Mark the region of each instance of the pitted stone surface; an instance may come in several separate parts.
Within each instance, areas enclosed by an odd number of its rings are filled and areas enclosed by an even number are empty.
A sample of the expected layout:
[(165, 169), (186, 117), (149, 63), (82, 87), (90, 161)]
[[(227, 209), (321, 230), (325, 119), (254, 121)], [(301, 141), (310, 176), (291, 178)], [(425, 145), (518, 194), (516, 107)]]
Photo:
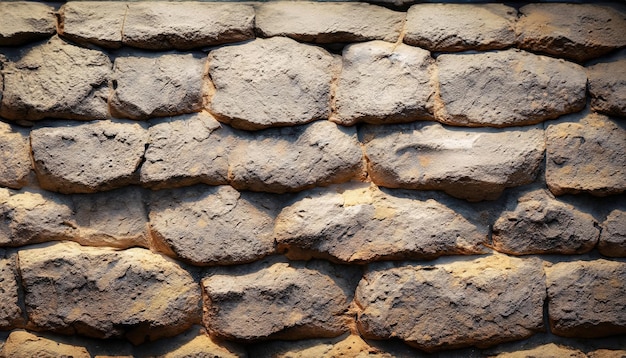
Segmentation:
[(44, 357), (61, 357), (84, 358), (91, 358), (92, 356), (86, 348), (81, 346), (58, 342), (49, 338), (22, 330), (14, 330), (9, 336), (4, 346), (0, 352), (1, 357), (21, 358)]
[(109, 95), (108, 83), (111, 73), (112, 64), (108, 56), (100, 51), (87, 49), (72, 45), (54, 36), (48, 42), (24, 49), (19, 60), (5, 64), (4, 75), (4, 89), (0, 111), (3, 117), (15, 120), (37, 120), (47, 117), (54, 117), (72, 119), (104, 119), (108, 117), (107, 99)]
[(506, 187), (512, 187), (531, 183), (535, 178), (543, 159), (544, 145), (543, 131), (538, 125), (507, 130), (486, 128), (459, 129), (430, 122), (417, 122), (417, 123), (377, 126), (371, 125), (363, 127), (360, 133), (368, 159), (369, 175), (374, 183), (383, 187), (426, 190), (442, 190), (453, 196), (473, 201), (497, 198)]
[[(147, 119), (151, 117), (169, 116), (200, 111), (202, 106), (203, 86), (203, 77), (205, 60), (197, 54), (156, 54), (142, 53), (137, 56), (133, 55), (118, 57), (115, 61), (113, 80), (116, 86), (110, 100), (111, 112), (114, 116), (135, 119)], [(147, 88), (156, 89), (147, 91)]]
[(520, 47), (531, 51), (542, 52), (560, 57), (568, 58), (581, 62), (597, 57), (616, 49), (626, 46), (626, 18), (623, 12), (625, 8), (614, 5), (580, 4), (530, 4), (519, 8), (521, 16), (517, 23), (516, 31)]
[(22, 309), (20, 306), (20, 292), (21, 288), (18, 280), (15, 256), (6, 254), (5, 250), (0, 249), (0, 329), (9, 329), (18, 325), (24, 324), (22, 314)]
[(626, 191), (626, 126), (618, 120), (613, 120), (601, 114), (589, 113), (578, 114), (549, 125), (546, 130), (546, 179), (548, 188), (556, 195), (573, 194), (584, 192), (594, 195), (603, 196), (620, 193)]
[(52, 127), (42, 127), (31, 131), (31, 143), (36, 171), (40, 186), (45, 189), (65, 193), (88, 193), (112, 189), (136, 182), (136, 171), (143, 158), (145, 146), (148, 140), (147, 130), (138, 122), (120, 121), (101, 121), (77, 124), (68, 122)]
[(342, 125), (353, 125), (358, 122), (379, 123), (408, 122), (420, 119), (432, 119), (435, 84), (432, 80), (434, 68), (434, 62), (428, 51), (401, 44), (397, 45), (381, 41), (374, 41), (366, 43), (349, 45), (343, 50), (343, 65), (335, 95), (336, 114), (330, 119)]
[(160, 119), (150, 121), (149, 133), (150, 137), (149, 144), (145, 154), (145, 161), (141, 167), (140, 176), (141, 183), (155, 189), (183, 186), (199, 183), (214, 185), (227, 184), (228, 180), (228, 156), (235, 143), (235, 138), (232, 131), (228, 126), (222, 125), (206, 112), (197, 113)]
[(122, 46), (122, 33), (126, 16), (129, 10), (129, 4), (126, 2), (110, 1), (81, 1), (65, 3), (59, 10), (59, 35), (79, 43), (87, 44), (91, 43), (100, 46), (111, 48), (117, 48)]
[(54, 13), (54, 8), (48, 5), (34, 2), (18, 1), (14, 2), (0, 2), (0, 13), (3, 19), (0, 23), (0, 46), (13, 46), (53, 35), (56, 31), (56, 23)]
[[(32, 168), (30, 153), (30, 145), (28, 131), (17, 126), (11, 125), (0, 121), (0, 186), (18, 189), (28, 184), (28, 178)], [(0, 88), (2, 84), (0, 81)]]
[(533, 124), (565, 114), (581, 111), (585, 106), (587, 79), (584, 68), (576, 64), (544, 56), (540, 56), (518, 50), (501, 51), (473, 54), (454, 54), (442, 55), (437, 58), (439, 89), (439, 100), (436, 107), (435, 116), (438, 121), (454, 125), (469, 126), (488, 126), (501, 127)]
[(203, 186), (155, 192), (150, 203), (150, 223), (152, 237), (158, 241), (164, 251), (173, 256), (196, 265), (224, 265), (237, 264), (255, 261), (274, 251), (273, 227), (278, 208), (278, 198), (262, 193), (239, 192), (228, 186), (211, 187)]
[(521, 259), (500, 255), (493, 255), (469, 261), (428, 264), (401, 264), (394, 266), (389, 263), (371, 267), (359, 284), (355, 296), (356, 303), (362, 308), (358, 320), (359, 330), (365, 338), (380, 339), (399, 338), (411, 345), (423, 350), (430, 351), (476, 345), (482, 347), (502, 342), (527, 338), (544, 327), (542, 313), (545, 294), (544, 274), (539, 259)]
[(281, 193), (298, 191), (310, 188), (348, 181), (362, 175), (362, 152), (358, 142), (355, 128), (343, 128), (327, 121), (319, 121), (303, 126), (269, 129), (253, 133), (238, 132), (241, 138), (229, 156), (230, 167), (229, 178), (232, 186), (238, 189)]
[(399, 38), (405, 16), (404, 13), (390, 10), (383, 7), (362, 3), (327, 3), (305, 2), (275, 2), (260, 5), (257, 9), (256, 20), (256, 28), (263, 37), (282, 36), (287, 36), (301, 41), (323, 43), (378, 40), (394, 42)]
[(473, 254), (486, 253), (486, 248), (482, 245), (487, 241), (488, 223), (478, 221), (479, 213), (461, 201), (450, 199), (439, 193), (418, 194), (399, 191), (381, 191), (374, 186), (360, 185), (346, 186), (322, 189), (304, 193), (298, 201), (282, 210), (276, 221), (275, 236), (279, 251), (285, 251), (290, 259), (306, 259), (310, 257), (329, 258), (343, 262), (367, 262), (394, 259), (426, 259), (444, 255)]
[(586, 358), (589, 356), (578, 350), (560, 346), (552, 343), (530, 349), (526, 350), (521, 350), (514, 352), (510, 352), (498, 354), (495, 358), (528, 358), (532, 357), (551, 358), (560, 358), (564, 357), (571, 358)]
[[(409, 355), (400, 355), (395, 352), (387, 352), (369, 344), (358, 335), (352, 334), (345, 337), (306, 340), (302, 341), (271, 341), (267, 343), (261, 343), (252, 347), (256, 357), (261, 358), (299, 358), (322, 357), (382, 358), (407, 357)], [(409, 352), (409, 354), (414, 355), (414, 351)]]
[(136, 248), (120, 251), (114, 249), (85, 247), (69, 242), (53, 244), (46, 244), (20, 250), (18, 254), (25, 293), (25, 305), (31, 323), (39, 329), (90, 336), (98, 338), (125, 337), (135, 344), (181, 333), (197, 322), (200, 315), (200, 294), (197, 284), (188, 272), (175, 263), (147, 250)]
[(601, 259), (590, 261), (579, 261), (558, 263), (546, 268), (549, 318), (552, 332), (557, 335), (569, 337), (575, 337), (592, 338), (626, 333), (626, 280), (626, 263)]
[(515, 43), (515, 24), (517, 12), (514, 8), (501, 4), (418, 4), (411, 7), (407, 12), (406, 27), (404, 42), (410, 45), (421, 47), (433, 51), (455, 51), (500, 49), (510, 47)]
[(591, 106), (593, 110), (610, 115), (626, 117), (626, 56), (618, 61), (597, 64), (587, 68), (587, 72), (589, 80), (589, 90), (591, 98)]
[(353, 269), (342, 267), (334, 267), (327, 263), (314, 261), (309, 263), (283, 262), (262, 262), (244, 267), (236, 267), (223, 273), (216, 273), (204, 279), (202, 283), (205, 294), (205, 311), (204, 322), (212, 335), (227, 339), (247, 342), (262, 339), (295, 339), (329, 337), (336, 337), (348, 331), (348, 324), (351, 320), (348, 310), (354, 288), (352, 284), (357, 278)]
[(524, 193), (517, 197), (511, 197), (505, 210), (495, 222), (493, 226), (493, 247), (498, 251), (514, 255), (535, 254), (578, 254), (590, 251), (594, 248), (600, 235), (599, 225), (591, 215), (580, 211), (574, 206), (555, 199), (547, 190), (539, 189)]
[(603, 229), (598, 246), (600, 253), (606, 256), (615, 257), (626, 257), (626, 210), (622, 209), (614, 209), (607, 217), (602, 225)]
[(208, 57), (209, 65), (209, 73), (215, 89), (210, 106), (211, 111), (218, 119), (238, 128), (254, 130), (275, 126), (287, 126), (301, 124), (320, 119), (327, 119), (330, 113), (330, 92), (331, 80), (334, 75), (334, 58), (327, 51), (314, 46), (301, 44), (291, 39), (277, 37), (268, 39), (259, 39), (243, 44), (224, 47), (211, 51)]

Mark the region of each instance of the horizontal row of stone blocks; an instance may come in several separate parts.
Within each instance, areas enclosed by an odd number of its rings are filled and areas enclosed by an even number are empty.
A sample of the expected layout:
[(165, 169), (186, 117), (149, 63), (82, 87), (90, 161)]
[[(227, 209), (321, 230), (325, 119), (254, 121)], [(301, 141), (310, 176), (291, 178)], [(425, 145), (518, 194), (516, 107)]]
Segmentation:
[(105, 52), (78, 47), (54, 36), (50, 41), (19, 52), (9, 50), (2, 66), (0, 116), (23, 123), (48, 117), (87, 120), (116, 117), (139, 120), (208, 110), (219, 120), (240, 129), (255, 130), (271, 127), (299, 125), (323, 118), (347, 126), (362, 122), (377, 124), (433, 120), (456, 126), (483, 126), (500, 127), (528, 125), (582, 110), (585, 106), (588, 77), (592, 109), (610, 115), (625, 116), (626, 60), (622, 57), (585, 68), (574, 63), (513, 49), (481, 53), (443, 54), (433, 59), (428, 51), (407, 45), (376, 41), (347, 45), (340, 58), (317, 46), (302, 44), (284, 37), (261, 39), (214, 49), (207, 56), (202, 53), (154, 53), (130, 51), (115, 54), (114, 62)]
[(253, 342), (266, 339), (292, 339), (336, 337), (351, 331), (370, 339), (398, 338), (410, 345), (426, 351), (472, 346), (485, 347), (504, 342), (526, 338), (544, 329), (543, 309), (546, 299), (550, 330), (555, 334), (567, 337), (597, 337), (626, 332), (626, 311), (623, 278), (626, 273), (626, 263), (601, 259), (552, 263), (536, 258), (517, 258), (496, 254), (464, 260), (441, 260), (425, 263), (401, 262), (370, 265), (363, 274), (358, 268), (334, 265), (324, 261), (290, 262), (274, 257), (249, 265), (205, 270), (194, 274), (179, 264), (140, 247), (120, 251), (109, 248), (84, 247), (70, 241), (22, 247), (18, 250), (3, 252), (0, 260), (3, 285), (0, 307), (5, 314), (0, 324), (2, 328), (18, 327), (101, 338), (125, 337), (135, 344), (181, 333), (195, 324), (203, 323), (214, 337), (239, 342)]

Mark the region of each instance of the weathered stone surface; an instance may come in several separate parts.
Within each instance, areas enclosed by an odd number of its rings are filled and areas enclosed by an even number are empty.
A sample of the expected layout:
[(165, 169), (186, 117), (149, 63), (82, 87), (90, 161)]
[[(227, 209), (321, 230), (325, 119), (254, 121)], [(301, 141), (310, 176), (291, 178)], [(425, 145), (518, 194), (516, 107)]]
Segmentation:
[(423, 195), (398, 191), (381, 191), (377, 187), (361, 184), (316, 190), (303, 194), (299, 200), (282, 210), (276, 221), (275, 236), (279, 251), (285, 251), (290, 259), (306, 259), (311, 256), (323, 258), (329, 257), (344, 262), (366, 262), (391, 259), (421, 259), (447, 255), (484, 253), (488, 229), (488, 222), (477, 222), (479, 214), (457, 200), (446, 199), (444, 194), (434, 193)]
[(474, 128), (461, 131), (457, 129), (430, 122), (415, 123), (381, 126), (365, 126), (360, 133), (368, 159), (369, 174), (375, 184), (385, 187), (426, 190), (442, 190), (453, 196), (473, 201), (497, 198), (505, 188), (527, 184), (533, 181), (536, 176), (543, 158), (544, 146), (543, 130), (537, 126), (503, 130), (487, 128)]
[(17, 273), (15, 257), (7, 254), (4, 250), (0, 249), (0, 329), (9, 329), (23, 324), (22, 311), (20, 304), (19, 294), (20, 286), (17, 280)]
[(592, 261), (579, 261), (558, 263), (546, 268), (549, 319), (552, 333), (562, 336), (585, 338), (598, 337), (626, 333), (626, 283), (624, 279), (626, 275), (626, 263), (601, 259)]
[(581, 62), (594, 58), (626, 45), (626, 18), (620, 8), (608, 5), (604, 6), (595, 4), (529, 4), (518, 9), (521, 15), (516, 28), (519, 46), (528, 50), (547, 53), (559, 57), (569, 58)]
[(135, 344), (181, 333), (197, 322), (200, 315), (200, 294), (197, 284), (188, 272), (175, 263), (147, 250), (136, 248), (120, 251), (114, 249), (85, 247), (71, 242), (44, 244), (19, 251), (20, 270), (25, 292), (25, 305), (31, 324), (38, 329), (105, 338), (124, 336)]
[(239, 128), (256, 130), (273, 126), (286, 126), (306, 123), (315, 120), (328, 118), (330, 111), (330, 90), (334, 61), (333, 56), (324, 50), (315, 46), (302, 44), (287, 38), (276, 37), (268, 39), (259, 39), (240, 45), (223, 47), (210, 52), (208, 58), (210, 76), (215, 87), (210, 106), (212, 113), (220, 120)]
[(578, 210), (572, 205), (557, 200), (543, 188), (524, 193), (517, 197), (510, 198), (506, 209), (495, 222), (493, 226), (493, 247), (498, 251), (514, 255), (535, 254), (578, 254), (590, 251), (594, 248), (600, 235), (599, 225), (591, 215)]
[(115, 61), (113, 78), (114, 90), (110, 102), (110, 109), (113, 116), (135, 119), (146, 119), (154, 117), (170, 116), (199, 111), (202, 107), (203, 85), (203, 78), (205, 59), (198, 54), (160, 54), (143, 53), (118, 57)]
[(274, 251), (273, 227), (274, 219), (277, 214), (277, 198), (259, 193), (239, 192), (229, 186), (210, 187), (205, 185), (187, 188), (155, 192), (150, 205), (150, 223), (152, 237), (159, 242), (162, 249), (170, 255), (196, 265), (224, 265), (251, 262), (259, 259)]
[(265, 344), (261, 343), (252, 347), (256, 358), (299, 358), (322, 357), (381, 358), (386, 358), (401, 357), (390, 352), (385, 352), (377, 348), (370, 345), (357, 335), (349, 335), (336, 338), (318, 339), (294, 341), (273, 341)]
[[(28, 184), (28, 177), (31, 171), (32, 167), (30, 156), (30, 145), (28, 131), (19, 127), (8, 124), (0, 121), (0, 186), (18, 189)], [(2, 83), (0, 81), (0, 88)]]
[(144, 125), (134, 122), (117, 120), (115, 121), (101, 121), (77, 124), (68, 122), (52, 127), (42, 127), (31, 131), (31, 143), (36, 173), (41, 187), (47, 190), (69, 193), (88, 193), (112, 189), (136, 182), (136, 171), (142, 160), (148, 139), (148, 133)]
[(252, 341), (262, 339), (293, 339), (331, 337), (338, 336), (348, 331), (351, 318), (348, 311), (354, 286), (351, 282), (355, 282), (358, 276), (358, 272), (346, 267), (334, 267), (327, 263), (313, 261), (308, 263), (263, 261), (246, 267), (235, 267), (223, 273), (215, 273), (202, 281), (205, 294), (205, 311), (204, 322), (212, 335), (238, 341)]
[(626, 57), (613, 62), (601, 63), (588, 67), (587, 72), (589, 80), (589, 90), (591, 97), (591, 107), (596, 111), (610, 115), (626, 117)]
[(102, 52), (78, 47), (66, 42), (54, 36), (48, 42), (23, 50), (23, 55), (19, 60), (5, 64), (4, 75), (4, 89), (0, 111), (3, 117), (15, 120), (37, 120), (46, 117), (53, 117), (73, 119), (104, 119), (108, 117), (107, 99), (109, 95), (108, 82), (111, 72), (112, 65), (108, 56)]
[(432, 51), (455, 51), (500, 49), (510, 47), (515, 43), (515, 24), (517, 12), (514, 8), (501, 4), (420, 4), (412, 6), (407, 13), (405, 35), (403, 39), (406, 44), (422, 47)]
[(80, 1), (78, 2), (69, 2), (63, 5), (59, 10), (59, 35), (79, 43), (87, 44), (91, 43), (100, 46), (112, 48), (119, 48), (122, 44), (122, 32), (124, 27), (125, 17), (129, 11), (129, 3), (125, 2), (101, 1)]
[(260, 5), (257, 10), (256, 17), (256, 27), (262, 36), (268, 37), (275, 36), (287, 36), (301, 41), (322, 43), (379, 40), (394, 42), (398, 39), (401, 31), (405, 14), (401, 12), (392, 11), (382, 7), (363, 3), (326, 3), (304, 2), (275, 2)]
[(603, 349), (599, 349), (591, 352), (588, 352), (587, 356), (590, 358), (624, 358), (626, 355), (626, 350), (615, 350)]
[(544, 56), (540, 56), (518, 50), (508, 50), (475, 54), (457, 54), (441, 55), (437, 59), (439, 86), (439, 98), (436, 102), (435, 115), (438, 121), (454, 125), (469, 126), (488, 126), (501, 127), (533, 124), (565, 114), (580, 111), (585, 107), (586, 85), (587, 79), (584, 68), (576, 64)]
[(551, 358), (587, 358), (587, 355), (580, 351), (576, 349), (571, 349), (566, 347), (562, 347), (552, 343), (544, 345), (532, 349), (526, 350), (522, 350), (514, 352), (506, 353), (501, 353), (494, 358), (528, 358), (532, 357)]
[(183, 186), (199, 183), (214, 185), (227, 184), (228, 180), (228, 156), (234, 144), (235, 137), (229, 127), (220, 124), (207, 111), (198, 113), (150, 121), (149, 131), (150, 137), (149, 144), (145, 154), (145, 161), (141, 167), (140, 176), (141, 183), (155, 189)]
[(600, 253), (606, 256), (615, 257), (626, 257), (626, 210), (622, 209), (614, 209), (607, 217), (602, 226), (603, 228), (598, 246)]
[(230, 169), (229, 174), (231, 185), (238, 189), (273, 192), (278, 193), (303, 190), (309, 188), (348, 181), (362, 174), (362, 153), (354, 127), (342, 128), (329, 121), (317, 121), (304, 126), (269, 129), (254, 133), (238, 132), (241, 138), (229, 156)]
[(18, 1), (16, 2), (0, 2), (0, 14), (2, 14), (2, 20), (0, 23), (0, 46), (10, 46), (19, 45), (24, 43), (53, 35), (56, 31), (56, 22), (54, 14), (54, 8), (48, 5), (32, 2)]
[(352, 125), (361, 121), (373, 123), (408, 122), (420, 119), (432, 119), (435, 84), (432, 80), (434, 62), (428, 51), (401, 44), (397, 45), (381, 41), (375, 41), (366, 43), (349, 45), (343, 50), (343, 67), (339, 78), (335, 96), (336, 113), (330, 119), (342, 125)]
[(500, 255), (494, 255), (474, 260), (435, 264), (404, 264), (394, 267), (387, 263), (371, 269), (360, 282), (354, 298), (362, 309), (358, 319), (359, 330), (365, 338), (382, 339), (397, 337), (418, 348), (429, 351), (475, 345), (481, 347), (492, 345), (501, 342), (526, 338), (542, 328), (542, 308), (545, 295), (544, 275), (540, 261), (536, 259), (521, 259)]
[(624, 124), (599, 114), (591, 113), (583, 113), (549, 125), (546, 130), (546, 181), (550, 191), (556, 195), (571, 194), (586, 192), (593, 195), (602, 196), (621, 193), (626, 189), (626, 129)]
[(51, 357), (91, 358), (92, 357), (85, 347), (63, 343), (38, 335), (22, 330), (14, 330), (9, 336), (4, 346), (0, 352), (0, 357), (13, 358)]

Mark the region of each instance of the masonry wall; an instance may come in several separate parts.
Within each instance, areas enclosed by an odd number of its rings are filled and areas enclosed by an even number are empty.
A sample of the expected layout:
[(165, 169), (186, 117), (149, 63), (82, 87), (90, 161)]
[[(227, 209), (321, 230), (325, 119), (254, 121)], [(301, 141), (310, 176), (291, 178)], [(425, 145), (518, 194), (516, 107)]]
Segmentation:
[(626, 49), (626, 8), (622, 3), (591, 4), (539, 3), (493, 4), (327, 3), (69, 2), (65, 3), (1, 2), (0, 17), (0, 357), (66, 356), (261, 357), (485, 357), (625, 357), (626, 351)]

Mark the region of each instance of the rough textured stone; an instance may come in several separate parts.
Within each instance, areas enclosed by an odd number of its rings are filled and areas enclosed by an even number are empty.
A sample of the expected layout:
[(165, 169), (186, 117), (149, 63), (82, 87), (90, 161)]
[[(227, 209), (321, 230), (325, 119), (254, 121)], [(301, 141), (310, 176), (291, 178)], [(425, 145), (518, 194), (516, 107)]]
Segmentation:
[(519, 259), (502, 255), (493, 255), (471, 261), (461, 261), (437, 264), (403, 264), (397, 267), (384, 264), (367, 272), (357, 288), (355, 299), (362, 310), (358, 319), (359, 330), (365, 338), (380, 339), (399, 338), (413, 346), (428, 351), (474, 345), (481, 347), (496, 344), (501, 342), (526, 338), (542, 328), (542, 309), (545, 296), (544, 274), (539, 259)]
[(236, 264), (254, 261), (263, 257), (274, 251), (273, 229), (274, 219), (278, 211), (276, 198), (260, 193), (238, 192), (229, 186), (209, 187), (204, 185), (190, 188), (156, 192), (153, 196), (150, 206), (150, 224), (153, 238), (159, 242), (165, 252), (173, 256), (196, 265), (213, 265)]
[(477, 222), (479, 214), (459, 201), (448, 199), (443, 195), (434, 192), (424, 195), (394, 191), (383, 192), (374, 186), (364, 184), (324, 189), (306, 193), (296, 202), (282, 211), (276, 220), (275, 237), (280, 251), (286, 251), (289, 259), (300, 259), (312, 256), (324, 258), (330, 257), (345, 262), (366, 262), (391, 259), (415, 259), (432, 258), (443, 255), (484, 253), (488, 229), (487, 222)]
[(375, 184), (385, 187), (426, 190), (442, 190), (453, 196), (473, 201), (497, 198), (505, 188), (527, 184), (533, 181), (543, 160), (544, 146), (543, 130), (536, 126), (504, 130), (499, 130), (488, 128), (460, 130), (430, 122), (415, 123), (381, 126), (364, 126), (360, 134), (363, 141), (368, 159), (369, 174)]
[(312, 261), (308, 263), (284, 262), (261, 262), (245, 267), (236, 267), (223, 273), (215, 273), (202, 281), (205, 294), (205, 311), (204, 322), (212, 335), (238, 341), (252, 341), (262, 339), (293, 339), (331, 337), (338, 336), (348, 331), (351, 318), (348, 311), (354, 286), (349, 282), (354, 282), (356, 272), (348, 268), (331, 267), (329, 263)]
[(626, 257), (626, 209), (614, 209), (607, 217), (602, 225), (603, 229), (598, 246), (600, 253), (606, 256), (615, 257)]
[(571, 194), (586, 192), (593, 195), (602, 196), (621, 193), (626, 189), (626, 128), (624, 124), (599, 114), (592, 114), (583, 113), (549, 125), (546, 130), (546, 181), (550, 191), (556, 195)]
[(15, 2), (0, 2), (0, 14), (2, 14), (2, 20), (0, 23), (0, 46), (10, 46), (19, 45), (24, 43), (53, 35), (56, 31), (56, 22), (54, 14), (54, 8), (49, 5), (23, 1)]
[(38, 335), (22, 330), (16, 330), (10, 334), (4, 346), (0, 352), (0, 357), (12, 358), (53, 357), (91, 358), (92, 357), (85, 347), (63, 343)]
[(587, 72), (589, 80), (589, 90), (591, 97), (591, 106), (593, 110), (610, 115), (626, 117), (626, 54), (622, 59), (613, 62), (601, 63), (588, 67)]
[(196, 114), (192, 114), (150, 121), (149, 133), (150, 137), (149, 145), (145, 154), (145, 161), (141, 167), (140, 176), (141, 183), (156, 189), (183, 186), (199, 183), (214, 185), (227, 184), (228, 180), (228, 155), (234, 144), (233, 134), (229, 127), (222, 125), (206, 112), (201, 112)]
[(592, 261), (579, 261), (558, 263), (546, 268), (549, 319), (552, 333), (562, 336), (585, 338), (598, 337), (626, 333), (626, 283), (624, 279), (626, 275), (626, 263), (600, 259)]
[(215, 87), (210, 106), (212, 113), (220, 120), (239, 128), (256, 130), (273, 126), (285, 126), (305, 123), (318, 119), (327, 119), (330, 113), (330, 90), (334, 59), (329, 53), (318, 47), (302, 44), (290, 39), (276, 37), (268, 39), (259, 39), (240, 45), (223, 47), (210, 52), (208, 58), (210, 76)]
[(517, 23), (517, 33), (519, 46), (528, 50), (547, 53), (559, 57), (569, 58), (581, 62), (594, 58), (626, 45), (626, 18), (622, 12), (624, 8), (605, 6), (594, 4), (530, 4), (520, 8), (519, 11), (522, 15)]
[(517, 12), (514, 8), (501, 4), (420, 4), (412, 6), (407, 13), (405, 35), (403, 39), (405, 43), (435, 51), (491, 50), (511, 47), (515, 42), (515, 31), (514, 26), (516, 19)]
[(15, 257), (7, 254), (4, 250), (0, 249), (0, 329), (9, 329), (14, 327), (23, 325), (22, 310), (20, 306), (19, 290), (21, 289), (18, 280)]
[(626, 350), (615, 350), (603, 349), (599, 349), (588, 353), (587, 356), (590, 358), (622, 358), (626, 357)]
[(112, 66), (110, 59), (103, 52), (77, 47), (66, 42), (55, 36), (48, 42), (23, 50), (21, 58), (15, 62), (10, 62), (4, 66), (4, 89), (0, 113), (3, 117), (15, 120), (37, 120), (46, 117), (53, 117), (73, 119), (104, 119), (108, 117), (107, 99), (109, 95), (108, 83)]
[(181, 333), (197, 322), (200, 315), (200, 292), (191, 275), (175, 263), (147, 250), (136, 248), (120, 251), (114, 249), (83, 247), (75, 243), (65, 242), (52, 245), (45, 244), (19, 251), (20, 269), (24, 287), (26, 308), (31, 324), (39, 329), (104, 338), (124, 336), (135, 344)]
[(125, 18), (128, 13), (130, 4), (126, 2), (100, 1), (80, 1), (78, 2), (69, 2), (63, 5), (59, 10), (59, 35), (69, 39), (78, 43), (88, 44), (90, 43), (109, 48), (119, 48), (122, 44), (122, 33), (124, 26)]
[(385, 352), (370, 345), (357, 335), (348, 335), (344, 337), (325, 339), (305, 340), (292, 342), (288, 341), (273, 341), (266, 344), (261, 344), (251, 347), (257, 358), (299, 358), (322, 357), (340, 357), (363, 358), (386, 358), (401, 357), (389, 352)]
[(343, 50), (343, 66), (335, 94), (336, 113), (330, 118), (341, 125), (352, 125), (361, 121), (372, 123), (407, 122), (419, 119), (432, 119), (435, 84), (432, 79), (434, 61), (428, 51), (401, 44), (397, 45), (380, 41), (349, 45)]
[[(0, 186), (18, 189), (28, 184), (28, 178), (32, 168), (30, 153), (30, 144), (28, 135), (28, 131), (18, 127), (0, 121)], [(0, 88), (2, 83), (0, 81)]]
[(252, 133), (238, 133), (241, 138), (229, 156), (230, 169), (229, 178), (232, 186), (238, 189), (274, 192), (278, 193), (303, 190), (309, 188), (347, 181), (362, 174), (362, 152), (357, 139), (355, 127), (342, 128), (328, 121), (318, 121), (304, 126), (270, 129)]
[(111, 112), (114, 116), (135, 119), (146, 119), (153, 117), (169, 116), (199, 111), (202, 107), (203, 85), (203, 78), (205, 59), (198, 54), (160, 54), (143, 53), (118, 57), (115, 61), (113, 78), (114, 90), (110, 100)]
[(494, 358), (529, 358), (533, 357), (550, 358), (587, 358), (587, 355), (578, 350), (559, 346), (553, 343), (543, 345), (532, 349), (500, 354)]
[(539, 189), (524, 193), (518, 197), (510, 198), (506, 209), (495, 222), (493, 226), (493, 245), (496, 250), (513, 255), (536, 254), (578, 254), (590, 251), (594, 248), (600, 235), (599, 225), (591, 215), (578, 210), (572, 205), (554, 199), (547, 190)]
[(141, 123), (120, 121), (101, 121), (77, 124), (68, 122), (52, 127), (42, 127), (31, 131), (31, 143), (35, 168), (40, 185), (43, 189), (67, 193), (87, 193), (111, 189), (127, 185), (136, 181), (136, 170), (142, 161), (146, 144), (148, 140), (148, 132)]
[(262, 36), (268, 37), (275, 36), (287, 36), (301, 41), (322, 43), (364, 41), (371, 40), (382, 40), (393, 42), (397, 40), (401, 31), (405, 14), (401, 12), (392, 11), (382, 7), (361, 3), (339, 3), (291, 2), (275, 2), (260, 5), (257, 10), (256, 19), (256, 27)]
[(552, 119), (564, 114), (580, 111), (585, 107), (586, 85), (587, 79), (583, 66), (544, 56), (540, 56), (517, 50), (507, 50), (486, 53), (441, 55), (437, 59), (439, 86), (439, 98), (436, 102), (435, 113), (437, 120), (449, 124), (467, 126), (490, 126), (499, 127), (525, 125)]

